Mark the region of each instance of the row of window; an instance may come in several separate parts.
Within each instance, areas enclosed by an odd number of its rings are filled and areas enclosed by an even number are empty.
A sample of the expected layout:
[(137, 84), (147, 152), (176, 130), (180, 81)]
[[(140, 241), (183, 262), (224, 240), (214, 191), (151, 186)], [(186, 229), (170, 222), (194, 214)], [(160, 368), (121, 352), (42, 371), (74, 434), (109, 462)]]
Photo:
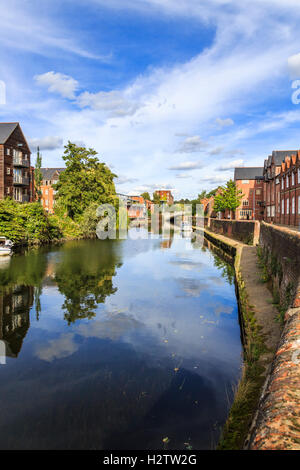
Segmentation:
[[(281, 213), (284, 214), (289, 215), (290, 207), (290, 200), (288, 197), (285, 201), (284, 198), (281, 202)], [(292, 197), (291, 202), (291, 214), (295, 214), (295, 197)], [(300, 214), (300, 196), (298, 196), (298, 214)]]
[(11, 155), (15, 158), (24, 158), (27, 162), (28, 158), (28, 154), (24, 154), (19, 150), (13, 149), (12, 151), (10, 148), (6, 148), (6, 154), (7, 156), (11, 156)]
[[(290, 178), (288, 174), (286, 177), (281, 177), (281, 190), (288, 189), (290, 185)], [(291, 186), (293, 186), (296, 184), (295, 180), (296, 172), (292, 171), (291, 176)], [(300, 166), (297, 170), (297, 184), (300, 184)], [(277, 183), (275, 184), (280, 184), (280, 177), (277, 177), (275, 181)]]

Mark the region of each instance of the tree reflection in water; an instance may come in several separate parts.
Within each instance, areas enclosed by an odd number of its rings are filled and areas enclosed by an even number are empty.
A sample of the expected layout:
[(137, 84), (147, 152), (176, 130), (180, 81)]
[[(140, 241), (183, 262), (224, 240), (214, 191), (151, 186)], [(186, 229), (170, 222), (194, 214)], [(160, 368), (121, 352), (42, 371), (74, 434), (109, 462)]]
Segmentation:
[(113, 278), (116, 274), (116, 268), (121, 267), (122, 264), (118, 262), (116, 253), (111, 246), (111, 242), (108, 240), (102, 243), (92, 242), (94, 248), (91, 250), (91, 243), (70, 243), (66, 245), (61, 258), (55, 268), (55, 274), (54, 279), (60, 292), (65, 296), (65, 300), (62, 306), (64, 312), (64, 317), (68, 324), (74, 323), (77, 319), (92, 318), (96, 315), (97, 304), (104, 303), (107, 297), (115, 293), (118, 289), (113, 287)]

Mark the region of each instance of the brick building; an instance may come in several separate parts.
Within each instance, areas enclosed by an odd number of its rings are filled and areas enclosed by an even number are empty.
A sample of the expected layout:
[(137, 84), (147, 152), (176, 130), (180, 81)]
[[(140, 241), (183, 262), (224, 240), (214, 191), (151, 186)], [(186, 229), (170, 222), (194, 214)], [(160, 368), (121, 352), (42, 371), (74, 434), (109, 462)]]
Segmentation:
[(282, 163), (286, 157), (297, 154), (297, 150), (289, 150), (285, 151), (273, 151), (271, 155), (265, 160), (264, 165), (264, 177), (265, 185), (264, 183), (265, 201), (265, 209), (264, 220), (270, 222), (281, 223), (281, 193), (280, 178), (277, 176), (281, 173), (281, 169)]
[(264, 220), (264, 167), (241, 167), (239, 168), (235, 168), (234, 176), (234, 180), (238, 189), (242, 191), (243, 196), (240, 205), (235, 212), (235, 220)]
[(61, 172), (66, 168), (41, 168), (41, 170), (43, 177), (41, 188), (42, 195), (41, 200), (42, 204), (44, 208), (48, 213), (52, 214), (54, 213), (55, 199), (55, 191), (52, 185), (57, 183)]
[(170, 205), (171, 205), (174, 203), (174, 199), (170, 190), (158, 190), (154, 192), (159, 196), (161, 202), (164, 203), (164, 202)]
[(300, 226), (300, 151), (298, 151), (293, 154), (285, 157), (284, 161), (281, 164), (280, 173), (279, 173), (275, 182), (276, 186), (280, 192), (280, 197), (279, 208), (275, 222), (286, 225)]
[(31, 202), (34, 198), (34, 171), (31, 165), (31, 152), (20, 125), (16, 123), (0, 123), (0, 200), (6, 197), (10, 197), (19, 202)]

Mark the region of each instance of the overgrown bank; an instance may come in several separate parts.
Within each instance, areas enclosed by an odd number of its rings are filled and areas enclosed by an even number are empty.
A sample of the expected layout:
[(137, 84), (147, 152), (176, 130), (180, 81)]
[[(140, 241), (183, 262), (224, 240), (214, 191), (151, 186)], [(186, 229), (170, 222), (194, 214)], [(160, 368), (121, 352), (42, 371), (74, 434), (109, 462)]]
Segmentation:
[[(224, 236), (215, 234), (206, 230), (206, 237), (211, 241), (235, 257), (236, 286), (239, 305), (240, 319), (244, 350), (244, 363), (240, 381), (236, 388), (235, 398), (221, 436), (217, 449), (222, 450), (232, 450), (243, 449), (249, 433), (253, 419), (258, 407), (262, 388), (276, 348), (280, 333), (279, 324), (274, 321), (276, 310), (273, 306), (265, 284), (259, 282), (259, 271), (255, 270), (256, 262), (256, 248), (243, 245)], [(255, 297), (259, 295), (259, 303)]]

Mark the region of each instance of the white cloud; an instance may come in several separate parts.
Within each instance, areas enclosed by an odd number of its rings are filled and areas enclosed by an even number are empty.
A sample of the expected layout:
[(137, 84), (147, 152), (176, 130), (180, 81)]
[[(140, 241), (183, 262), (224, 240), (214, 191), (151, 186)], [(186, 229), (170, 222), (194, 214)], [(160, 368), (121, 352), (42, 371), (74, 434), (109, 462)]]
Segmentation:
[(221, 127), (225, 127), (232, 126), (234, 123), (234, 121), (230, 118), (223, 119), (219, 118), (216, 119), (216, 124), (217, 124)]
[(217, 168), (217, 171), (227, 171), (233, 169), (237, 167), (243, 167), (244, 165), (244, 160), (240, 159), (239, 160), (235, 160), (220, 166), (220, 167)]
[(63, 139), (59, 137), (55, 136), (46, 136), (48, 137), (40, 138), (34, 138), (28, 139), (29, 146), (30, 146), (32, 150), (37, 148), (38, 147), (42, 150), (54, 150), (62, 147), (63, 145)]
[(221, 154), (224, 150), (224, 147), (220, 146), (218, 147), (217, 147), (209, 151), (208, 154), (214, 156), (212, 155), (217, 155)]
[[(81, 108), (77, 109), (54, 95), (48, 100), (37, 99), (31, 83), (18, 76), (17, 69), (12, 69), (13, 73), (3, 72), (14, 85), (9, 109), (12, 115), (24, 116), (24, 132), (36, 136), (35, 124), (40, 123), (40, 135), (62, 135), (65, 140), (84, 139), (87, 146), (96, 148), (103, 160), (113, 163), (117, 174), (126, 175), (129, 169), (141, 184), (153, 186), (152, 182), (167, 181), (171, 187), (176, 187), (184, 196), (188, 193), (197, 194), (198, 182), (193, 180), (186, 181), (167, 169), (174, 161), (174, 150), (180, 145), (181, 151), (192, 152), (196, 149), (207, 153), (205, 177), (214, 182), (216, 159), (208, 156), (218, 155), (218, 165), (225, 166), (227, 160), (237, 159), (239, 154), (236, 150), (225, 150), (244, 148), (246, 165), (258, 164), (275, 148), (297, 148), (297, 134), (292, 124), (297, 122), (296, 111), (265, 115), (269, 105), (275, 109), (279, 95), (283, 112), (290, 106), (287, 78), (287, 59), (297, 52), (297, 45), (294, 40), (297, 35), (300, 18), (300, 1), (258, 0), (238, 2), (231, 0), (148, 0), (102, 1), (106, 8), (141, 8), (143, 14), (193, 17), (201, 27), (209, 26), (210, 30), (215, 32), (210, 44), (184, 63), (177, 62), (174, 66), (151, 67), (127, 85), (120, 86), (118, 92), (114, 91), (81, 94)], [(225, 129), (224, 136), (219, 130), (216, 137), (212, 135), (216, 130), (215, 120), (234, 115), (235, 125)], [(73, 49), (75, 43), (67, 33), (63, 45)], [(18, 31), (15, 47), (20, 47), (23, 31)], [(41, 33), (34, 29), (35, 45)], [(72, 88), (66, 92), (72, 97), (78, 91)], [(1, 24), (8, 20), (13, 22), (13, 16), (0, 19)], [(132, 125), (131, 112), (139, 125)], [(49, 157), (49, 165), (60, 165)], [(128, 189), (134, 189), (134, 183), (128, 182)], [(90, 8), (93, 0), (84, 0), (83, 4), (89, 3)], [(79, 40), (84, 40), (84, 34), (80, 39), (80, 31), (76, 31)], [(42, 42), (38, 49), (42, 50), (46, 44)], [(4, 33), (0, 31), (0, 40), (4, 39)], [(14, 10), (23, 13), (21, 2), (20, 9)], [(268, 139), (262, 133), (268, 133)], [(48, 36), (52, 42), (53, 35)]]
[(299, 79), (300, 77), (300, 53), (293, 55), (288, 58), (288, 66), (291, 79)]
[(106, 92), (101, 91), (97, 93), (90, 93), (86, 91), (79, 95), (77, 99), (77, 103), (79, 107), (84, 108), (89, 107), (95, 110), (105, 111), (109, 113), (110, 116), (115, 117), (130, 116), (134, 114), (141, 105), (135, 102), (131, 101), (127, 99), (118, 91), (112, 90), (114, 91)]
[(189, 174), (180, 173), (182, 174), (176, 174), (176, 178), (181, 179), (191, 178), (193, 176)]
[(200, 136), (196, 135), (195, 136), (187, 137), (181, 144), (178, 150), (178, 152), (183, 153), (190, 153), (202, 151), (207, 145), (206, 143), (201, 140)]
[(199, 169), (203, 168), (204, 164), (203, 163), (198, 161), (196, 162), (190, 161), (186, 161), (188, 162), (183, 162), (177, 165), (172, 166), (168, 168), (169, 170), (186, 171), (192, 170), (195, 169)]
[(137, 178), (130, 177), (124, 176), (118, 176), (116, 180), (115, 181), (116, 184), (120, 184), (121, 186), (121, 184), (132, 183), (138, 180), (137, 179)]
[(34, 77), (36, 81), (39, 85), (47, 87), (49, 92), (56, 93), (60, 94), (63, 98), (75, 99), (75, 93), (79, 87), (78, 81), (71, 77), (63, 74), (54, 72), (55, 71), (51, 71), (46, 73), (38, 75)]

